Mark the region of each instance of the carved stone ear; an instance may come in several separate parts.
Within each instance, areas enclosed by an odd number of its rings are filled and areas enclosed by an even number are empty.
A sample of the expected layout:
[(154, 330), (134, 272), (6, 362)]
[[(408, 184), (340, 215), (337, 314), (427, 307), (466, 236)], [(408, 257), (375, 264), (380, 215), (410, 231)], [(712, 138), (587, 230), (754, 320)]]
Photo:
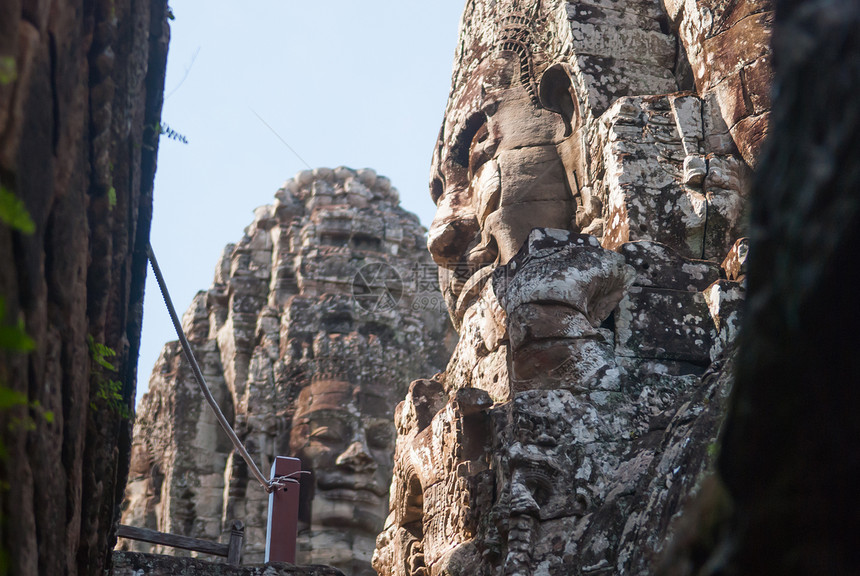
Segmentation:
[(579, 121), (579, 105), (571, 79), (573, 74), (572, 66), (564, 61), (551, 65), (543, 74), (539, 83), (539, 98), (541, 105), (545, 108), (561, 115), (565, 123), (565, 136), (569, 136), (577, 125)]

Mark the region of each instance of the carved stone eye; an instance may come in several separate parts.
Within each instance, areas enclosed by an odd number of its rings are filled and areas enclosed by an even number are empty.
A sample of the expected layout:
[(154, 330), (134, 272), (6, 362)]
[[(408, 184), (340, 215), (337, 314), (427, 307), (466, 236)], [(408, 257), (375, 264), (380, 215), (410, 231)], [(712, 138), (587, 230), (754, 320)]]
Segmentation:
[(549, 499), (553, 491), (552, 484), (548, 476), (540, 473), (532, 471), (526, 478), (525, 484), (535, 501), (539, 506), (543, 506)]
[(326, 442), (336, 442), (342, 440), (344, 436), (343, 437), (342, 431), (337, 430), (333, 427), (326, 426), (322, 426), (313, 430), (309, 436), (315, 440)]
[(380, 449), (386, 448), (393, 445), (393, 431), (389, 424), (379, 425), (368, 428), (366, 434), (368, 446), (371, 448)]
[(488, 141), (490, 133), (487, 124), (483, 123), (475, 134), (470, 145), (469, 160), (469, 174), (470, 178), (475, 175), (482, 165), (492, 158), (492, 150), (490, 150)]
[[(458, 166), (464, 168), (469, 168), (473, 146), (477, 135), (483, 127), (485, 132), (488, 136), (489, 132), (486, 129), (486, 116), (482, 113), (476, 113), (469, 117), (462, 129), (457, 136), (451, 150), (451, 160)], [(486, 135), (482, 138), (486, 141)]]
[(432, 180), (430, 187), (430, 192), (432, 201), (437, 204), (440, 197), (441, 197), (444, 190), (444, 185), (441, 179), (437, 177)]

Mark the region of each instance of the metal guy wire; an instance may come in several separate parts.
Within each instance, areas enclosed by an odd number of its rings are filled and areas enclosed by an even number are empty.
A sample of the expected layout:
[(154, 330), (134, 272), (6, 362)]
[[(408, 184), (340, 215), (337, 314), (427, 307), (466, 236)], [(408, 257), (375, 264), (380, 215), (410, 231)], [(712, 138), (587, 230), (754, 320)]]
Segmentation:
[(201, 370), (183, 330), (169, 294), (167, 287), (151, 246), (147, 244), (147, 255), (149, 259), (163, 298), (187, 360), (190, 365), (196, 380), (206, 400), (214, 412), (221, 426), (227, 434), (237, 451), (248, 465), (254, 475), (268, 493), (282, 486), (280, 482), (276, 484), (266, 479), (230, 425), (214, 398), (204, 378)]

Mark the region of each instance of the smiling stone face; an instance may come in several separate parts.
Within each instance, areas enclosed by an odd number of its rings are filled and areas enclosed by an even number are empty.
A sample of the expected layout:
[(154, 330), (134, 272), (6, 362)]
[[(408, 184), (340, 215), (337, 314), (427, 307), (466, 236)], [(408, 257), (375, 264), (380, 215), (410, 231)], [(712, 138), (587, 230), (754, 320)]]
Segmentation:
[(437, 212), (429, 232), (428, 247), (434, 259), (442, 268), (440, 275), (442, 287), (456, 325), (461, 322), (471, 294), (477, 294), (488, 276), (481, 270), (510, 261), (534, 227), (569, 228), (576, 210), (575, 187), (572, 193), (557, 146), (569, 131), (561, 115), (541, 107), (533, 93), (534, 87), (520, 78), (522, 64), (511, 50), (501, 50), (484, 61), (450, 105), (434, 161), (431, 191)]
[(300, 393), (290, 441), (292, 451), (300, 457), (306, 469), (312, 472), (309, 489), (302, 492), (303, 504), (310, 509), (309, 521), (311, 529), (326, 527), (347, 527), (359, 529), (375, 536), (385, 517), (387, 490), (392, 468), (390, 455), (393, 451), (393, 425), (379, 411), (384, 404), (381, 396), (367, 392), (342, 380), (324, 378), (315, 380)]

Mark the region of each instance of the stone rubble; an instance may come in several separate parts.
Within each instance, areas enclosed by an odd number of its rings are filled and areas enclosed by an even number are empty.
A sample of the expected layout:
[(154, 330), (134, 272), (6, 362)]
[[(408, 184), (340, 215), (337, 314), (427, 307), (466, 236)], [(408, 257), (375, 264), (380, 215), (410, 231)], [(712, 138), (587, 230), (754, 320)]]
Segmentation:
[(112, 568), (109, 576), (140, 576), (144, 574), (148, 576), (295, 576), (343, 576), (342, 572), (332, 567), (319, 565), (299, 566), (285, 563), (247, 564), (236, 566), (213, 563), (194, 558), (178, 558), (134, 552), (118, 551), (113, 554)]

